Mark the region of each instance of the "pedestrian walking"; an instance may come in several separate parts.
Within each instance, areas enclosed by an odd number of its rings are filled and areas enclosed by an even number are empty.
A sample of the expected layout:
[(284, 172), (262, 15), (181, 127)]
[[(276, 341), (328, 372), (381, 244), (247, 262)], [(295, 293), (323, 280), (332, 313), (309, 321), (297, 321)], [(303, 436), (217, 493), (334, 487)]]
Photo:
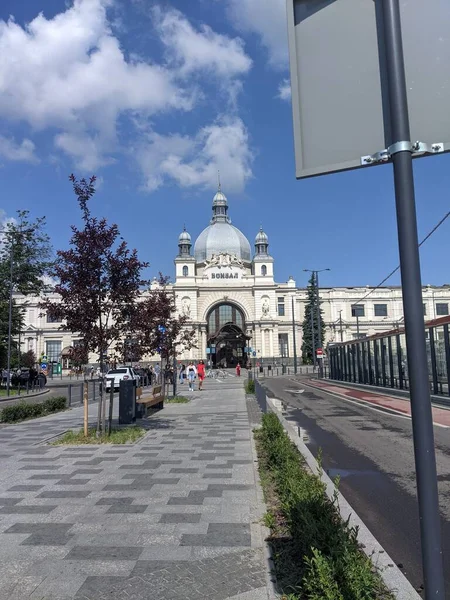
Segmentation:
[(236, 366), (236, 374), (239, 378), (241, 374), (241, 367), (239, 361)]
[(189, 391), (193, 391), (194, 389), (194, 382), (197, 374), (197, 370), (195, 366), (192, 361), (188, 363), (187, 372), (187, 376), (189, 387)]
[(155, 382), (158, 386), (160, 382), (160, 380), (161, 369), (159, 363), (157, 363), (154, 368)]
[(186, 377), (186, 367), (183, 363), (180, 368), (179, 377), (180, 384), (184, 384), (184, 381)]
[(199, 382), (199, 391), (203, 390), (202, 389), (203, 383), (205, 376), (205, 365), (203, 360), (200, 360), (199, 364), (197, 366), (197, 374)]

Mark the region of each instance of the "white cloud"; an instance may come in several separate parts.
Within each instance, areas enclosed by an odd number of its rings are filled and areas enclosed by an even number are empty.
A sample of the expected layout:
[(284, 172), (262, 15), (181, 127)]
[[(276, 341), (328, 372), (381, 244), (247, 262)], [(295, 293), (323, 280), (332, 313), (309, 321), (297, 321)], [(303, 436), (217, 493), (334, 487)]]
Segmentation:
[(114, 159), (106, 155), (106, 148), (103, 148), (104, 144), (102, 139), (97, 136), (93, 137), (83, 133), (69, 133), (65, 132), (55, 136), (55, 146), (60, 149), (73, 158), (76, 164), (81, 170), (92, 172), (103, 166), (114, 163)]
[(207, 69), (218, 77), (234, 77), (244, 75), (250, 70), (252, 63), (251, 59), (245, 54), (243, 41), (238, 38), (231, 38), (225, 35), (214, 32), (209, 26), (203, 24), (197, 32), (181, 12), (172, 9), (164, 13), (158, 8), (153, 11), (157, 29), (172, 61), (180, 67), (180, 73), (186, 75)]
[[(193, 138), (176, 133), (176, 126), (172, 135), (153, 133), (154, 115), (183, 112), (183, 119), (179, 119), (180, 129), (186, 127), (185, 113), (194, 110), (209, 91), (209, 85), (201, 86), (203, 79), (219, 88), (215, 102), (220, 104), (219, 111), (237, 115), (237, 102), (245, 76), (253, 66), (241, 39), (216, 32), (206, 25), (193, 26), (179, 10), (151, 9), (153, 30), (164, 45), (163, 63), (158, 63), (131, 53), (125, 54), (117, 37), (121, 33), (110, 23), (108, 9), (116, 0), (74, 0), (72, 5), (50, 19), (41, 14), (23, 27), (11, 19), (0, 23), (0, 119), (28, 125), (31, 131), (51, 131), (56, 151), (50, 160), (57, 163), (63, 153), (67, 155), (81, 171), (90, 173), (117, 160), (127, 144), (133, 148), (128, 153), (139, 165), (144, 175), (146, 190), (151, 191), (169, 181), (182, 187), (215, 187), (219, 167), (229, 190), (242, 190), (251, 173), (252, 153), (244, 123), (235, 116), (221, 117), (217, 122), (200, 128)], [(20, 143), (0, 137), (0, 154), (16, 160), (33, 160), (35, 147), (29, 138)], [(152, 133), (147, 133), (151, 121)]]
[(145, 188), (152, 192), (169, 179), (184, 188), (200, 187), (206, 189), (215, 189), (217, 185), (217, 171), (220, 170), (222, 182), (229, 192), (239, 192), (243, 190), (247, 181), (252, 175), (251, 165), (254, 157), (249, 145), (249, 136), (242, 120), (238, 118), (222, 117), (212, 124), (204, 127), (193, 137), (176, 135), (166, 136), (153, 133), (148, 134), (148, 142), (135, 150), (146, 182)]
[[(93, 128), (98, 132), (98, 142), (115, 135), (116, 122), (120, 114), (129, 111), (140, 111), (148, 115), (171, 109), (191, 110), (195, 95), (184, 90), (175, 82), (174, 73), (162, 66), (135, 60), (127, 62), (117, 39), (111, 34), (106, 13), (110, 0), (75, 0), (73, 6), (49, 20), (41, 14), (23, 28), (11, 19), (7, 22), (0, 21), (0, 51), (2, 58), (0, 69), (0, 117), (28, 123), (33, 129), (58, 128), (65, 132), (55, 140), (57, 144), (68, 152), (74, 147), (74, 157), (79, 157), (79, 146), (74, 139), (80, 140), (86, 129)], [(91, 159), (85, 162), (101, 164), (102, 159)], [(92, 145), (86, 149), (91, 155), (95, 155)]]
[(287, 68), (288, 58), (287, 33), (285, 0), (228, 0), (229, 13), (234, 26), (240, 31), (248, 31), (257, 34), (260, 38), (262, 43), (267, 49), (271, 66), (283, 69)]
[(284, 79), (279, 85), (277, 97), (282, 100), (286, 100), (287, 101), (291, 100), (291, 87), (289, 79)]
[(38, 160), (35, 154), (35, 145), (30, 139), (25, 139), (19, 144), (13, 139), (0, 135), (0, 156), (11, 161), (20, 161), (33, 163), (37, 163)]

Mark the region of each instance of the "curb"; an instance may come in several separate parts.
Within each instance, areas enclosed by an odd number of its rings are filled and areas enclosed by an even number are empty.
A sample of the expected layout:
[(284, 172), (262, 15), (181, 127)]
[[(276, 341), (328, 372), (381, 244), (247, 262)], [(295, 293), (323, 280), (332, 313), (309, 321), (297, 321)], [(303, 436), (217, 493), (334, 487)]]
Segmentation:
[(422, 600), (422, 598), (364, 523), (324, 471), (319, 469), (319, 466), (314, 456), (299, 437), (291, 423), (286, 420), (272, 398), (266, 397), (267, 404), (272, 413), (276, 414), (290, 438), (303, 456), (311, 471), (318, 476), (325, 485), (327, 497), (331, 500), (337, 497), (338, 506), (342, 519), (349, 522), (350, 526), (358, 529), (358, 539), (364, 552), (377, 568), (383, 581), (388, 589), (395, 594), (396, 600)]
[(36, 397), (46, 394), (50, 392), (50, 388), (47, 388), (42, 391), (35, 393), (31, 393), (24, 395), (20, 395), (5, 397), (1, 397), (0, 400), (0, 405), (4, 402), (10, 401), (13, 400), (19, 400)]
[[(406, 413), (398, 410), (373, 403), (369, 401), (351, 397), (339, 392), (329, 390), (325, 387), (308, 382), (308, 383), (303, 382), (303, 385), (308, 386), (352, 403), (365, 407), (367, 407), (380, 412), (396, 416), (400, 416), (407, 419), (412, 420), (411, 414)], [(448, 429), (450, 426), (433, 421), (433, 426)], [(389, 398), (389, 394), (372, 391), (372, 393)], [(446, 409), (442, 406), (437, 406), (432, 403), (433, 407), (445, 410), (450, 410)]]

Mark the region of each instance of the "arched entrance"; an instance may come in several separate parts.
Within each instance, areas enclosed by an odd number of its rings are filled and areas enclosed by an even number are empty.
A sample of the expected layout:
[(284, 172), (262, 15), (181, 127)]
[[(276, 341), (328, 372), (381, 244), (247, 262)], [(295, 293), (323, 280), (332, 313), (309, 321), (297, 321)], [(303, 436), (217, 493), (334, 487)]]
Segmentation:
[(244, 366), (247, 362), (247, 356), (245, 350), (248, 345), (248, 341), (250, 337), (245, 335), (245, 320), (242, 311), (235, 305), (228, 303), (224, 303), (214, 307), (209, 313), (207, 317), (207, 346), (210, 350), (209, 355), (214, 366), (229, 367), (233, 367), (239, 362)]

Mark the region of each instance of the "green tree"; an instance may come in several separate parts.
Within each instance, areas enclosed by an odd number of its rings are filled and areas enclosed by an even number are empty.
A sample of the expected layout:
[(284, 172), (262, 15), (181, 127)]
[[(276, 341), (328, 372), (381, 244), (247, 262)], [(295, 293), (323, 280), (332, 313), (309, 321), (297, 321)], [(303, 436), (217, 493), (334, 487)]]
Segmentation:
[[(0, 366), (7, 366), (7, 350), (10, 292), (19, 293), (25, 295), (39, 295), (44, 289), (46, 285), (46, 278), (52, 265), (52, 250), (49, 237), (45, 232), (45, 217), (39, 217), (34, 220), (30, 218), (29, 211), (19, 210), (15, 219), (7, 223), (1, 228), (0, 239)], [(12, 336), (17, 336), (23, 326), (23, 312), (24, 306), (18, 306), (13, 299), (12, 308)], [(16, 343), (13, 338), (11, 345), (12, 350), (16, 349), (17, 355)]]
[[(309, 280), (307, 288), (307, 301), (304, 318), (302, 326), (303, 333), (302, 350), (302, 359), (304, 364), (313, 364), (313, 353), (312, 332), (314, 332), (314, 346), (316, 350), (318, 347), (318, 341), (319, 337), (318, 332), (317, 305), (317, 288), (315, 275), (313, 272)], [(320, 311), (321, 337), (320, 345), (323, 349), (323, 345), (325, 336), (325, 325), (323, 319), (323, 312), (321, 308)]]

